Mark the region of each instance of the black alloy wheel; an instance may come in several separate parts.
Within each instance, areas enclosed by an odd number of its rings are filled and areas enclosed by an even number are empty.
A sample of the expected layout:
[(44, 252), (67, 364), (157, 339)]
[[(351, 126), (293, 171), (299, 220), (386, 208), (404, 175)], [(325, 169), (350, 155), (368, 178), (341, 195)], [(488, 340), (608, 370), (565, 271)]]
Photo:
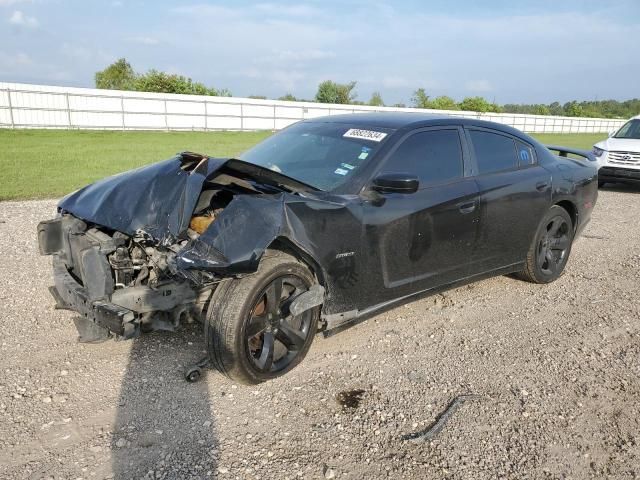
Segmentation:
[(546, 230), (541, 237), (538, 243), (537, 262), (540, 269), (545, 275), (554, 275), (560, 271), (564, 266), (571, 244), (571, 231), (572, 227), (563, 216), (558, 215), (549, 220), (546, 226)]
[(276, 378), (287, 373), (300, 363), (307, 353), (318, 330), (321, 307), (314, 307), (293, 317), (290, 311), (293, 301), (318, 281), (308, 267), (299, 259), (289, 253), (277, 250), (268, 250), (262, 258), (257, 272), (240, 278), (224, 280), (218, 285), (209, 302), (205, 327), (205, 337), (212, 366), (233, 380), (246, 384), (255, 384)]
[(575, 229), (573, 221), (567, 210), (559, 205), (553, 205), (542, 218), (526, 257), (524, 268), (518, 275), (525, 280), (540, 284), (549, 283), (557, 279), (563, 272), (569, 258), (575, 233)]
[(303, 349), (309, 336), (316, 333), (311, 331), (313, 311), (307, 311), (295, 317), (290, 313), (290, 307), (294, 299), (308, 290), (303, 280), (295, 275), (287, 275), (275, 278), (259, 295), (251, 311), (244, 330), (245, 336), (246, 354), (256, 369), (264, 373), (276, 373), (286, 369)]

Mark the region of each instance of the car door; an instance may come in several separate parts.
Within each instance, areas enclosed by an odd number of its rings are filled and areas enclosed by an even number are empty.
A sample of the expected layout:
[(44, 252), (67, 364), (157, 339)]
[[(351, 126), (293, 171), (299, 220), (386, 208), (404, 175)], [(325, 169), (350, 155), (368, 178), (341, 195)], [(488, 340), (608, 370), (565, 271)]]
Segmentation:
[(448, 283), (466, 276), (478, 232), (479, 206), (477, 182), (465, 174), (465, 146), (462, 128), (454, 127), (423, 128), (409, 133), (383, 161), (374, 177), (388, 173), (412, 174), (419, 179), (418, 191), (411, 193), (382, 193), (380, 200), (365, 202), (363, 213), (365, 250), (370, 257), (368, 263), (372, 268), (367, 290), (363, 295), (366, 304), (360, 307), (373, 305)]
[(474, 163), (474, 172), (480, 195), (480, 229), (477, 248), (473, 257), (471, 267), (476, 273), (490, 271), (522, 262), (525, 258), (541, 218), (550, 206), (551, 198), (551, 174), (538, 164), (533, 146), (520, 139), (492, 129), (466, 127), (466, 132)]

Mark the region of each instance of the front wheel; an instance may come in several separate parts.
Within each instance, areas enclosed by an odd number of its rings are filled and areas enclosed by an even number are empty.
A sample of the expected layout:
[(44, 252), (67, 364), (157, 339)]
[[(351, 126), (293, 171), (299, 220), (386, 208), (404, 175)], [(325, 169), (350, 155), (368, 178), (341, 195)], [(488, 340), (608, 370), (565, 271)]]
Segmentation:
[(525, 269), (519, 274), (522, 278), (533, 283), (543, 284), (552, 282), (562, 274), (570, 255), (574, 234), (573, 223), (567, 211), (562, 207), (555, 205), (545, 215), (537, 231), (526, 258)]
[(220, 284), (211, 299), (205, 324), (207, 346), (213, 366), (233, 380), (247, 384), (255, 384), (284, 375), (302, 361), (310, 347), (318, 327), (319, 307), (313, 308), (294, 317), (290, 312), (290, 307), (295, 298), (308, 290), (316, 281), (307, 267), (289, 254), (278, 251), (268, 251), (263, 258), (256, 274), (239, 279), (227, 280)]

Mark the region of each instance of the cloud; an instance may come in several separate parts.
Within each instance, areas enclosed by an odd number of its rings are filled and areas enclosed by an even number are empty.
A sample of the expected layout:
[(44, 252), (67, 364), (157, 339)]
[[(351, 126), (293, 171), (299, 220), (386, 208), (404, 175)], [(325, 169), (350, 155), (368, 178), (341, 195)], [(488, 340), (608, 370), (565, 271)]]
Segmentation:
[(21, 3), (30, 3), (33, 1), (31, 0), (0, 0), (0, 7), (10, 6)]
[(84, 62), (89, 61), (94, 57), (94, 52), (88, 48), (84, 47), (83, 46), (65, 42), (61, 47), (60, 50), (62, 54), (70, 58), (82, 61)]
[(410, 87), (411, 83), (406, 77), (393, 75), (388, 75), (382, 78), (382, 85), (386, 88), (401, 88)]
[[(8, 54), (27, 53), (35, 63), (11, 75), (11, 80), (43, 81), (50, 77), (44, 64), (69, 73), (73, 84), (91, 86), (93, 73), (124, 55), (138, 72), (148, 69), (175, 70), (204, 84), (230, 88), (236, 95), (258, 94), (277, 97), (288, 91), (300, 97), (312, 98), (320, 80), (358, 81), (359, 99), (367, 99), (372, 91), (379, 90), (388, 104), (408, 99), (416, 88), (424, 87), (430, 96), (448, 95), (457, 99), (477, 95), (490, 96), (500, 103), (565, 101), (593, 97), (629, 98), (636, 95), (640, 64), (634, 60), (631, 38), (640, 38), (640, 1), (621, 0), (615, 5), (602, 1), (597, 8), (584, 8), (585, 0), (568, 0), (551, 11), (552, 0), (543, 0), (525, 8), (495, 0), (479, 5), (466, 0), (467, 8), (452, 7), (449, 2), (430, 2), (429, 7), (415, 9), (415, 2), (351, 0), (298, 1), (246, 0), (239, 2), (196, 0), (168, 3), (165, 8), (145, 9), (125, 0), (107, 0), (104, 14), (119, 20), (117, 6), (131, 6), (127, 21), (112, 21), (106, 29), (91, 2), (75, 2), (73, 8), (51, 0), (37, 1), (37, 12), (23, 0), (0, 0), (0, 6), (22, 4), (2, 10), (5, 23), (16, 9), (15, 28), (0, 28), (0, 49)], [(18, 35), (29, 23), (27, 14), (32, 14), (42, 21), (41, 35)], [(59, 14), (63, 11), (55, 30), (46, 31), (44, 18)], [(593, 75), (594, 64), (609, 71), (624, 71), (625, 75)]]
[(255, 62), (262, 64), (283, 63), (291, 65), (293, 63), (299, 64), (334, 58), (336, 57), (336, 53), (331, 51), (325, 51), (316, 49), (306, 50), (299, 50), (295, 51), (286, 49), (287, 50), (273, 50), (270, 54), (259, 57)]
[(134, 36), (132, 37), (128, 37), (126, 40), (129, 42), (149, 46), (159, 45), (159, 40), (153, 37), (145, 36)]
[(39, 23), (36, 18), (25, 15), (21, 10), (15, 10), (9, 19), (9, 23), (15, 25), (27, 27), (34, 28), (38, 27)]
[(0, 52), (0, 63), (11, 67), (31, 65), (33, 62), (31, 58), (26, 54), (22, 52), (14, 54), (8, 54), (4, 52)]
[(254, 6), (255, 10), (262, 13), (266, 13), (279, 16), (304, 17), (316, 17), (324, 12), (317, 8), (306, 5), (286, 5), (270, 3), (262, 3)]
[(0, 75), (7, 76), (12, 76), (29, 69), (34, 63), (30, 56), (25, 53), (21, 52), (13, 54), (0, 51)]
[(181, 14), (187, 16), (192, 17), (195, 19), (201, 19), (204, 17), (209, 17), (212, 19), (233, 17), (238, 18), (242, 16), (240, 10), (217, 5), (205, 4), (195, 4), (191, 5), (185, 5), (171, 8), (171, 13)]
[(479, 92), (477, 93), (485, 92), (489, 92), (493, 91), (493, 88), (488, 80), (470, 80), (466, 82), (465, 87), (468, 90), (472, 92)]

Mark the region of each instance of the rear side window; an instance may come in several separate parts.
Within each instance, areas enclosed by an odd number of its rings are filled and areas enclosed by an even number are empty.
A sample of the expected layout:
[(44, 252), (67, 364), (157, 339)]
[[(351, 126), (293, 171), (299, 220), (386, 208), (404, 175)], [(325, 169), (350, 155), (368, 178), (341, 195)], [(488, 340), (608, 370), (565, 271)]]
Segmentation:
[(470, 130), (470, 135), (474, 150), (478, 166), (478, 175), (513, 169), (518, 167), (515, 144), (514, 140), (509, 137), (484, 131), (476, 130)]
[(533, 148), (529, 145), (520, 141), (516, 141), (517, 154), (520, 166), (525, 166), (535, 164), (535, 156)]
[(403, 141), (388, 160), (385, 166), (385, 171), (404, 172), (418, 176), (421, 186), (425, 184), (442, 183), (463, 177), (463, 160), (461, 144), (458, 130), (434, 130), (415, 133)]

